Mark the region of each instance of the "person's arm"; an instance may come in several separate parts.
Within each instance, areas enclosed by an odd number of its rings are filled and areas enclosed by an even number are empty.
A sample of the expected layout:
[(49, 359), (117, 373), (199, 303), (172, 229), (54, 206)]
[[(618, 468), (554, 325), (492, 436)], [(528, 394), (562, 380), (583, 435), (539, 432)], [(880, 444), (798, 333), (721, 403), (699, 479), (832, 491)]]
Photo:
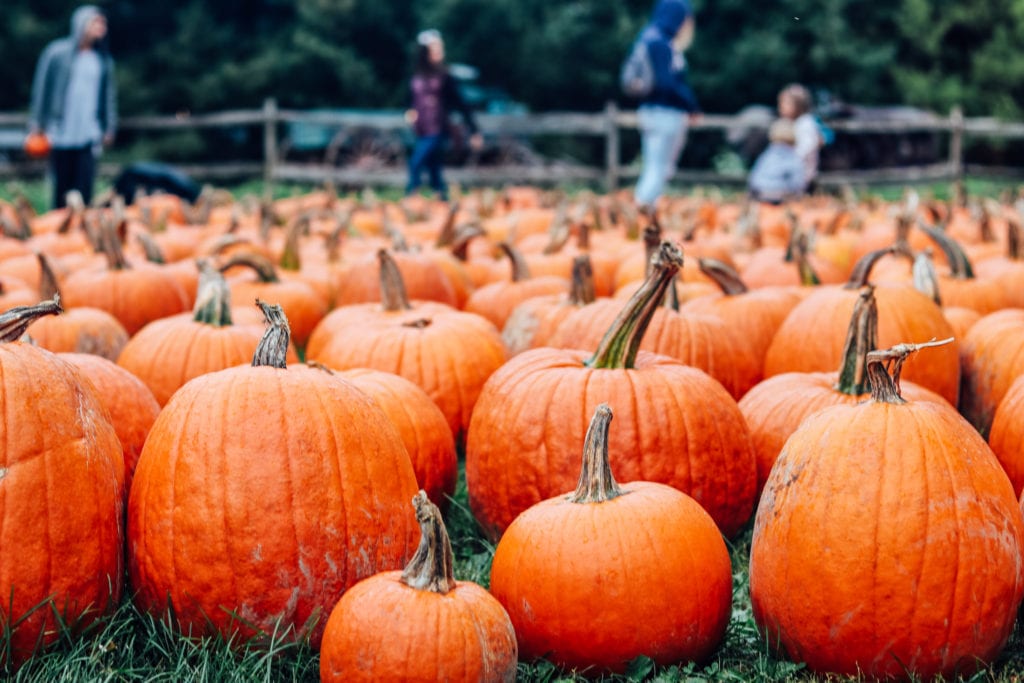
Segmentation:
[(664, 41), (654, 41), (647, 44), (654, 72), (655, 80), (654, 88), (659, 93), (667, 95), (672, 104), (688, 112), (696, 114), (701, 112), (700, 106), (695, 94), (686, 81), (684, 75), (674, 73), (672, 68), (673, 56), (670, 45)]
[(459, 91), (455, 79), (449, 75), (444, 78), (444, 83), (442, 87), (442, 96), (446, 106), (446, 109), (458, 111), (465, 123), (471, 135), (476, 135), (479, 131), (473, 113)]
[(29, 117), (29, 126), (30, 132), (37, 132), (42, 131), (46, 123), (44, 110), (50, 70), (53, 59), (53, 53), (52, 46), (48, 46), (43, 52), (38, 60), (32, 84)]

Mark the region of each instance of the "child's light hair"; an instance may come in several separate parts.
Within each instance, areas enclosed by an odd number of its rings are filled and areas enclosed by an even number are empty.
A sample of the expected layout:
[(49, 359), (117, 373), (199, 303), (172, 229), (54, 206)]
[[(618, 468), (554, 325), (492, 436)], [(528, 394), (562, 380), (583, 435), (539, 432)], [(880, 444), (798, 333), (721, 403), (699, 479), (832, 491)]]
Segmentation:
[(797, 111), (797, 116), (807, 113), (812, 109), (812, 98), (808, 89), (802, 85), (797, 83), (793, 83), (788, 85), (781, 91), (779, 96), (790, 99)]

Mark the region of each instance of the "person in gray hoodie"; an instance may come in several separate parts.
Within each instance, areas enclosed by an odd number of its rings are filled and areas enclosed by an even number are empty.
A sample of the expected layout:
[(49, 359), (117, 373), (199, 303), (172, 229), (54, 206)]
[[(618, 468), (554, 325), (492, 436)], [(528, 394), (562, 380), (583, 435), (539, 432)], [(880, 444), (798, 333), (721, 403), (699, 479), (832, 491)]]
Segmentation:
[(101, 10), (94, 5), (83, 5), (71, 15), (71, 35), (53, 41), (46, 47), (38, 61), (33, 82), (29, 124), (30, 132), (45, 132), (51, 144), (51, 167), (54, 193), (53, 204), (55, 208), (64, 207), (68, 191), (79, 190), (86, 202), (91, 201), (97, 158), (102, 146), (111, 144), (115, 133), (117, 117), (114, 63), (106, 47), (107, 21)]

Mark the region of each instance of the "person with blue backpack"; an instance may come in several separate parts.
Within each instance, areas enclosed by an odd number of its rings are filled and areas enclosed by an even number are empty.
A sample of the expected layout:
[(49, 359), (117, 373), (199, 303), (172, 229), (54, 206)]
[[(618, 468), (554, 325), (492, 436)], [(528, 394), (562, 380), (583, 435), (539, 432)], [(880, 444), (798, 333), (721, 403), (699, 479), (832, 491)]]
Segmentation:
[(683, 53), (693, 39), (694, 19), (688, 0), (659, 0), (654, 9), (650, 22), (641, 32), (623, 69), (622, 83), (625, 93), (638, 99), (638, 125), (641, 135), (642, 171), (634, 191), (635, 202), (643, 209), (653, 209), (675, 170), (676, 164), (686, 142), (688, 123), (700, 115), (699, 103), (686, 78), (686, 61)]

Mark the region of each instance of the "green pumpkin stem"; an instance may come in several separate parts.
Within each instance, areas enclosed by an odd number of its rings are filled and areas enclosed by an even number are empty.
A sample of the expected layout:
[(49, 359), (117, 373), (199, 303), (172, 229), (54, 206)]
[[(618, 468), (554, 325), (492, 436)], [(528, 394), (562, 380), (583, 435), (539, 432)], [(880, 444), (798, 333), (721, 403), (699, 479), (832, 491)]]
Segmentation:
[(155, 240), (150, 234), (143, 232), (137, 236), (138, 242), (142, 245), (147, 261), (153, 263), (162, 265), (166, 263), (166, 259), (161, 248)]
[(746, 293), (750, 290), (742, 280), (738, 272), (729, 265), (719, 260), (710, 258), (699, 258), (698, 263), (700, 271), (710, 278), (721, 290), (727, 296), (734, 296)]
[(278, 265), (281, 269), (294, 272), (301, 270), (300, 245), (301, 236), (309, 230), (311, 219), (309, 213), (304, 213), (289, 225), (286, 230), (284, 246)]
[(47, 315), (54, 315), (63, 312), (58, 296), (54, 295), (54, 299), (30, 306), (21, 306), (12, 308), (0, 315), (0, 343), (15, 342), (23, 336), (27, 328), (36, 320)]
[(264, 256), (254, 253), (238, 253), (233, 255), (218, 268), (223, 273), (232, 268), (237, 266), (241, 266), (249, 268), (255, 272), (258, 278), (261, 283), (275, 283), (280, 281), (276, 270), (272, 262)]
[(652, 271), (640, 288), (627, 303), (604, 336), (593, 356), (584, 363), (590, 367), (602, 369), (633, 369), (642, 339), (655, 313), (665, 299), (666, 292), (676, 274), (683, 266), (683, 255), (681, 249), (666, 240), (652, 259)]
[(843, 359), (836, 390), (846, 395), (859, 396), (868, 391), (867, 365), (867, 354), (877, 349), (877, 330), (878, 316), (877, 303), (872, 286), (868, 286), (860, 293), (852, 314), (842, 355)]
[(869, 285), (870, 276), (876, 264), (885, 256), (896, 253), (897, 249), (895, 245), (886, 248), (873, 251), (866, 254), (856, 263), (847, 282), (845, 283), (844, 288), (850, 290), (858, 290)]
[(379, 249), (378, 256), (380, 267), (379, 274), (380, 280), (381, 300), (385, 311), (394, 312), (412, 309), (402, 275), (395, 260), (386, 249)]
[(511, 281), (516, 283), (530, 279), (530, 272), (527, 264), (521, 252), (507, 241), (503, 241), (498, 246), (509, 259), (512, 267), (511, 274)]
[(217, 327), (226, 327), (232, 325), (230, 289), (224, 276), (205, 258), (196, 262), (200, 273), (197, 290), (197, 296), (193, 311), (193, 319), (197, 322)]
[(580, 504), (599, 503), (613, 499), (624, 494), (612, 475), (609, 459), (608, 437), (609, 427), (613, 414), (608, 404), (602, 403), (597, 408), (588, 428), (584, 444), (581, 472), (576, 490), (567, 497), (570, 502)]
[(940, 341), (933, 341), (917, 344), (899, 344), (889, 349), (872, 351), (867, 356), (867, 371), (870, 384), (872, 401), (880, 403), (902, 404), (907, 402), (902, 397), (900, 387), (900, 376), (903, 364), (911, 353), (924, 349), (946, 345), (952, 342), (954, 338), (950, 338)]
[(582, 306), (593, 302), (596, 298), (592, 265), (589, 255), (582, 254), (575, 257), (572, 265), (571, 286), (570, 290), (569, 303), (575, 306)]
[(252, 360), (252, 367), (269, 367), (285, 369), (287, 362), (287, 353), (290, 341), (290, 326), (281, 306), (277, 304), (269, 304), (257, 299), (256, 304), (262, 311), (268, 327), (258, 344)]
[(815, 286), (821, 284), (820, 280), (809, 260), (810, 245), (809, 244), (809, 235), (805, 232), (801, 231), (794, 242), (794, 256), (798, 269), (801, 285), (806, 286)]
[(45, 300), (59, 299), (61, 294), (59, 284), (48, 258), (42, 252), (37, 252), (36, 255), (40, 268), (40, 281), (39, 290), (41, 297)]
[(401, 574), (401, 582), (413, 589), (445, 595), (456, 587), (453, 568), (453, 553), (451, 543), (440, 512), (436, 505), (430, 502), (425, 492), (420, 490), (412, 500), (417, 520), (421, 529), (421, 537), (419, 545), (414, 555)]

